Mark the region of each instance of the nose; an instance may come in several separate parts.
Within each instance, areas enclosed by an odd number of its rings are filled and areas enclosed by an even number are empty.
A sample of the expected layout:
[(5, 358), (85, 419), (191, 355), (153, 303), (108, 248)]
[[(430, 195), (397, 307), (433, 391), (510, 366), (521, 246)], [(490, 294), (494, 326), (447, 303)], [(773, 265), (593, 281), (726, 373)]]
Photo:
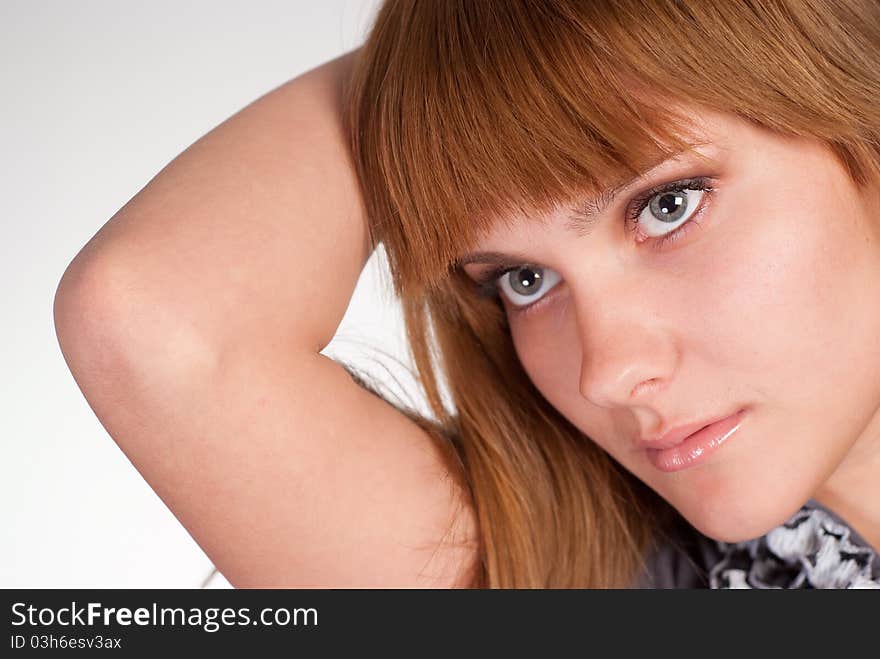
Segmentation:
[(603, 407), (647, 405), (653, 396), (669, 385), (675, 369), (678, 355), (673, 340), (666, 330), (657, 325), (656, 319), (640, 310), (637, 302), (633, 301), (628, 305), (619, 305), (614, 308), (606, 307), (600, 312), (578, 314), (584, 321), (578, 323), (582, 352), (579, 388), (582, 396), (594, 404)]

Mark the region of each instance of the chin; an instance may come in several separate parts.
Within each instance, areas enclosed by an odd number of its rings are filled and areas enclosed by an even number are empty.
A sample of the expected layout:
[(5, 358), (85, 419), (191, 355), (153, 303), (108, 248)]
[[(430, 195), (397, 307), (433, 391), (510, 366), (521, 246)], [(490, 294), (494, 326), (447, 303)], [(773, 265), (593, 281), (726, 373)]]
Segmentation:
[(718, 492), (713, 496), (702, 496), (697, 499), (691, 497), (669, 501), (688, 522), (704, 535), (719, 541), (731, 543), (747, 541), (763, 535), (788, 520), (803, 504), (810, 496), (799, 497), (788, 491), (787, 496), (777, 496), (769, 492), (767, 496), (755, 497), (753, 493), (742, 493), (738, 496), (729, 492)]

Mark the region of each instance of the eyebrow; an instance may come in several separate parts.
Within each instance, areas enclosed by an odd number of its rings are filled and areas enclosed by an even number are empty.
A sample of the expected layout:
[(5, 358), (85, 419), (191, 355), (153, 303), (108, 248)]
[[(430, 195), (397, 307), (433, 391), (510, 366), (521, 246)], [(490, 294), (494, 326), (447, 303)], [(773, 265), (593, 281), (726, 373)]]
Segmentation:
[[(570, 209), (565, 227), (566, 231), (574, 234), (578, 237), (589, 235), (594, 229), (602, 213), (609, 207), (621, 190), (627, 188), (645, 177), (648, 173), (643, 173), (605, 190), (593, 199), (578, 203)], [(493, 251), (482, 251), (468, 254), (455, 261), (460, 267), (470, 263), (502, 264), (517, 263), (526, 260), (524, 255), (513, 253), (504, 253)]]

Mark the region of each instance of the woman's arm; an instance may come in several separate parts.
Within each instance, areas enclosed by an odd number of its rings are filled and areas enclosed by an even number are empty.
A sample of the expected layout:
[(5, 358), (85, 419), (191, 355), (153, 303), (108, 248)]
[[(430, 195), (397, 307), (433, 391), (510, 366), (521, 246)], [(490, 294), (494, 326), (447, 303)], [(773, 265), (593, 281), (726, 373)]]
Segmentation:
[(314, 69), (268, 93), (203, 136), (170, 163), (103, 226), (71, 264), (59, 289), (62, 293), (71, 279), (80, 279), (83, 270), (100, 269), (130, 297), (159, 303), (177, 324), (192, 332), (191, 340), (209, 343), (212, 351), (275, 350), (283, 343), (317, 352), (329, 343), (347, 306), (360, 273), (370, 254), (357, 183), (337, 115), (340, 110), (342, 85), (357, 50)]
[(234, 586), (335, 587), (464, 586), (475, 557), (475, 525), (469, 505), (458, 510), (459, 485), (447, 474), (440, 454), (423, 430), (392, 406), (356, 384), (342, 366), (319, 353), (334, 337), (370, 251), (359, 190), (342, 130), (342, 87), (357, 50), (288, 82), (252, 103), (186, 149), (104, 225), (69, 265), (54, 298), (56, 330), (64, 356), (85, 397), (113, 439)]

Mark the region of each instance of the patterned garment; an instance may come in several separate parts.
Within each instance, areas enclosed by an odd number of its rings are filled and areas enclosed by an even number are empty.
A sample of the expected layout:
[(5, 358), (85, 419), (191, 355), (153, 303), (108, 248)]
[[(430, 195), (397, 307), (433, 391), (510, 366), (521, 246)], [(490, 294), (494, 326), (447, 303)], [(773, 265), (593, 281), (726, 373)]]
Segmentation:
[(867, 588), (880, 589), (880, 555), (860, 535), (833, 512), (811, 499), (786, 522), (761, 537), (737, 543), (724, 543), (704, 536), (688, 524), (683, 526), (647, 560), (646, 567), (635, 586), (639, 588), (786, 589)]
[(869, 546), (853, 543), (851, 529), (838, 521), (822, 509), (804, 506), (785, 523), (757, 539), (736, 543), (717, 543), (724, 556), (709, 572), (710, 588), (737, 589), (743, 588), (782, 589), (812, 588), (817, 589), (872, 588), (880, 589), (880, 579), (872, 577), (872, 567), (876, 560), (875, 552)]

